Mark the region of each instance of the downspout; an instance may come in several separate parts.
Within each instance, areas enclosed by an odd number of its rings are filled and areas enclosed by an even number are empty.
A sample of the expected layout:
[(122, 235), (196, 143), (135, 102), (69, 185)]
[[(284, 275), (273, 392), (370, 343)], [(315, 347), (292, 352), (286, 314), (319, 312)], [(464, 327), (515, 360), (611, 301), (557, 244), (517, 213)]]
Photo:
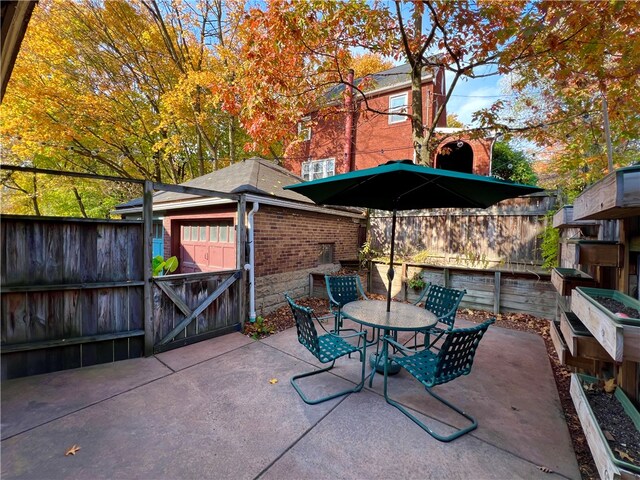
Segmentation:
[(354, 114), (353, 109), (353, 93), (354, 71), (353, 69), (349, 69), (347, 79), (347, 83), (345, 87), (345, 94), (344, 105), (346, 113), (345, 124), (345, 134), (344, 157), (344, 166), (350, 171), (355, 171), (355, 157), (352, 150), (353, 144), (353, 118)]
[(244, 265), (244, 269), (249, 272), (249, 319), (250, 323), (254, 323), (256, 319), (255, 304), (255, 259), (254, 236), (254, 215), (259, 209), (259, 204), (256, 200), (253, 204), (252, 210), (248, 213), (248, 225), (249, 233), (248, 237), (249, 251), (249, 263)]

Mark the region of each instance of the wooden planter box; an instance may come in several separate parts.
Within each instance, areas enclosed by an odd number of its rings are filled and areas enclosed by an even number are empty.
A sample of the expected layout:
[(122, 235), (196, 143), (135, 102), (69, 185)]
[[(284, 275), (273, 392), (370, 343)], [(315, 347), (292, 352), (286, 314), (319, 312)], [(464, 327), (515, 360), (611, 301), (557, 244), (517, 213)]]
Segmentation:
[(551, 320), (549, 320), (550, 328), (550, 336), (555, 349), (558, 356), (559, 362), (563, 365), (579, 368), (588, 371), (593, 371), (594, 367), (594, 360), (590, 358), (574, 356), (570, 352), (567, 344), (560, 330), (559, 322)]
[(581, 265), (620, 267), (623, 265), (624, 257), (624, 249), (622, 245), (616, 242), (592, 240), (577, 240), (566, 242), (576, 245), (576, 256), (575, 263)]
[(589, 275), (579, 270), (570, 268), (554, 268), (551, 273), (551, 282), (554, 286), (559, 294), (563, 296), (569, 296), (574, 288), (578, 286), (595, 286), (595, 280)]
[(562, 312), (559, 324), (559, 328), (566, 343), (568, 350), (572, 356), (607, 361), (611, 359), (609, 355), (573, 312)]
[[(627, 480), (640, 480), (640, 468), (615, 458), (605, 437), (595, 417), (582, 386), (582, 380), (593, 381), (598, 379), (573, 373), (571, 377), (570, 393), (598, 471), (602, 480), (620, 479)], [(631, 402), (620, 388), (616, 388), (615, 395), (627, 414), (640, 430), (640, 415)]]
[(616, 170), (588, 188), (573, 203), (573, 219), (577, 220), (596, 219), (617, 219), (640, 215), (640, 166), (634, 166)]
[(553, 222), (552, 224), (554, 228), (578, 228), (583, 226), (594, 225), (599, 225), (600, 222), (592, 220), (573, 220), (573, 205), (565, 205), (556, 212), (553, 217)]
[(640, 318), (624, 318), (615, 314), (596, 301), (593, 297), (606, 297), (620, 302), (628, 307), (640, 309), (640, 302), (618, 291), (612, 290), (584, 287), (577, 287), (573, 290), (571, 305), (573, 311), (595, 338), (616, 362), (622, 362), (623, 360), (640, 361)]

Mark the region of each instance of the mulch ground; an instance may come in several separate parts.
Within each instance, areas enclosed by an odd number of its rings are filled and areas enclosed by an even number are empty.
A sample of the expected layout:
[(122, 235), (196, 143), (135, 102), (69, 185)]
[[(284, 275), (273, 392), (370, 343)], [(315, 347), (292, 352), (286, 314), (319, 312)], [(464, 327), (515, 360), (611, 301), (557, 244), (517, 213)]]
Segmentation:
[[(566, 422), (570, 433), (577, 460), (583, 480), (598, 480), (599, 476), (595, 465), (569, 392), (571, 370), (560, 364), (550, 337), (549, 324), (547, 320), (524, 314), (514, 313), (495, 315), (485, 311), (466, 309), (458, 310), (457, 318), (462, 318), (476, 323), (480, 323), (491, 317), (496, 317), (496, 325), (505, 328), (534, 333), (540, 335), (544, 340), (557, 387)], [(289, 307), (285, 306), (265, 316), (263, 321), (252, 324), (245, 323), (244, 333), (253, 338), (262, 338), (268, 335), (296, 326)], [(295, 301), (301, 305), (314, 309), (316, 315), (321, 316), (329, 312), (327, 299), (310, 297)], [(367, 294), (369, 298), (384, 300), (385, 295)]]

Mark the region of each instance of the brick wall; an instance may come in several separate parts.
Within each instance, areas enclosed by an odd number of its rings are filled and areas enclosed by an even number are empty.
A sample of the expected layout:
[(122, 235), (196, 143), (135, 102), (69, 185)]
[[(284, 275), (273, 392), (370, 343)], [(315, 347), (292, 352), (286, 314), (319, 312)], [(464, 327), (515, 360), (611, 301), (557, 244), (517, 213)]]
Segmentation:
[(308, 212), (265, 205), (261, 205), (260, 209), (254, 218), (255, 224), (255, 273), (257, 277), (318, 267), (320, 254), (321, 244), (334, 244), (334, 262), (357, 258), (358, 248), (358, 221), (348, 217), (341, 217), (320, 213)]

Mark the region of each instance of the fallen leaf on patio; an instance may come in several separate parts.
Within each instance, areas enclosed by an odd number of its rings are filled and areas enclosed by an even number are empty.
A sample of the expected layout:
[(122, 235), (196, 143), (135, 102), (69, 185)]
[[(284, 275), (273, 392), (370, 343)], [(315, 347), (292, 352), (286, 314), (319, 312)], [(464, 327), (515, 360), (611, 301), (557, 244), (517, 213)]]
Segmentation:
[(277, 378), (273, 378), (269, 380), (269, 383), (271, 384), (275, 384), (279, 381), (278, 380)]
[(634, 459), (626, 452), (619, 449), (615, 449), (615, 451), (618, 455), (621, 460), (629, 461), (630, 462), (634, 462)]
[(79, 445), (75, 444), (69, 448), (65, 453), (65, 456), (73, 455), (77, 454), (75, 453), (81, 449), (81, 448)]
[(604, 382), (604, 391), (607, 393), (612, 393), (614, 392), (616, 388), (615, 380), (616, 379), (612, 378)]
[(606, 439), (610, 441), (615, 441), (615, 439), (614, 437), (609, 431), (605, 430), (604, 429), (603, 433)]
[(538, 466), (538, 469), (545, 473), (553, 473), (553, 470), (552, 470), (545, 466)]

